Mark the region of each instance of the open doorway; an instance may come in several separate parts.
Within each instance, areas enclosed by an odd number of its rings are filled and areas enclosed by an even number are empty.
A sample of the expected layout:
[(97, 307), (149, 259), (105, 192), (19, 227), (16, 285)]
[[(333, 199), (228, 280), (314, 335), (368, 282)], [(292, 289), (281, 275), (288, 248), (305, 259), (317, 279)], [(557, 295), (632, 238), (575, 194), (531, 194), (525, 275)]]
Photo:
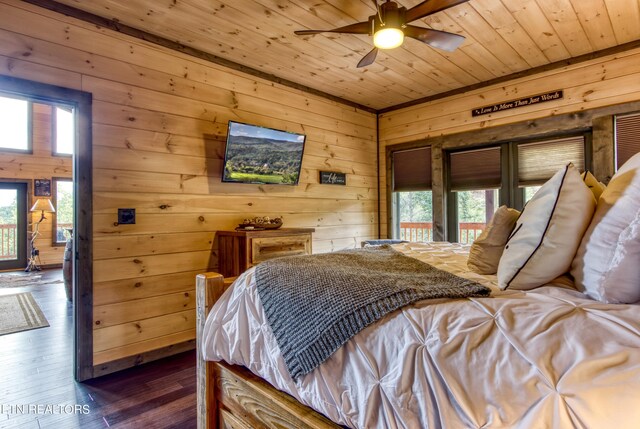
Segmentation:
[(26, 244), (27, 238), (27, 184), (16, 182), (0, 182), (0, 271), (15, 270), (25, 269), (27, 261), (27, 248)]
[[(0, 269), (20, 269), (28, 271), (38, 271), (53, 264), (61, 267), (68, 254), (72, 268), (69, 272), (71, 282), (66, 295), (73, 301), (68, 305), (68, 331), (73, 340), (73, 376), (78, 382), (93, 378), (92, 293), (92, 231), (91, 94), (76, 90), (53, 86), (0, 75), (0, 99), (16, 100), (16, 106), (26, 106), (28, 126), (26, 134), (15, 140), (25, 144), (18, 148), (0, 148), (0, 155), (7, 162), (30, 153), (29, 162), (13, 161), (21, 164), (21, 171), (12, 173), (0, 168), (0, 246), (7, 246), (6, 259), (0, 254)], [(49, 141), (34, 141), (33, 129), (39, 126), (38, 121), (50, 117), (48, 137), (36, 136)], [(4, 217), (15, 222), (15, 238), (9, 234), (5, 240), (2, 228)], [(38, 171), (38, 162), (48, 166)], [(43, 152), (44, 143), (48, 144), (47, 154)], [(71, 245), (67, 241), (70, 236), (74, 238)], [(6, 253), (4, 248), (0, 248), (0, 253)]]

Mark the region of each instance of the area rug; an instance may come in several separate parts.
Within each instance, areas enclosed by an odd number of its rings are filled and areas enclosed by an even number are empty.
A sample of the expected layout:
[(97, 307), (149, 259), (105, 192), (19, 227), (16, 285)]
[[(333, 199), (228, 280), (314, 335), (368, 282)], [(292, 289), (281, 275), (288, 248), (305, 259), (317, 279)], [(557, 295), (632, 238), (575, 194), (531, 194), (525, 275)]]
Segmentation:
[(0, 288), (11, 288), (29, 286), (37, 286), (41, 285), (63, 283), (63, 281), (59, 279), (43, 279), (43, 275), (39, 274), (29, 273), (30, 274), (20, 273), (0, 273)]
[(30, 292), (23, 293), (10, 295), (0, 295), (0, 335), (2, 335), (50, 326), (42, 311)]

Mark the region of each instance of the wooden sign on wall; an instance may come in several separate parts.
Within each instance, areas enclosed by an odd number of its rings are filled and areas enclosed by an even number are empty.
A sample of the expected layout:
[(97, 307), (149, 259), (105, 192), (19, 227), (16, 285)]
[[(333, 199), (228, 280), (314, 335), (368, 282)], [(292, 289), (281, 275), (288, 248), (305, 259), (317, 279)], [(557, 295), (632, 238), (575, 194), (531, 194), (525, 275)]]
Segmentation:
[(320, 171), (320, 184), (325, 184), (346, 185), (346, 173), (334, 172)]
[(541, 103), (561, 99), (563, 98), (563, 89), (549, 92), (528, 97), (516, 100), (509, 101), (493, 105), (476, 108), (471, 111), (473, 117), (497, 112)]

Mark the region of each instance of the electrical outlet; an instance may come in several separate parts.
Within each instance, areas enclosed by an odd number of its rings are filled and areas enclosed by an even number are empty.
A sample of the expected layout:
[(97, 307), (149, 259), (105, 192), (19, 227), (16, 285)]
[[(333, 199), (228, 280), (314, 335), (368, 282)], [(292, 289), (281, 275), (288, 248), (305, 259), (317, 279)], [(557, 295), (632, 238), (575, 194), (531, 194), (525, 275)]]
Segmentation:
[(118, 224), (135, 224), (135, 209), (133, 208), (118, 208)]

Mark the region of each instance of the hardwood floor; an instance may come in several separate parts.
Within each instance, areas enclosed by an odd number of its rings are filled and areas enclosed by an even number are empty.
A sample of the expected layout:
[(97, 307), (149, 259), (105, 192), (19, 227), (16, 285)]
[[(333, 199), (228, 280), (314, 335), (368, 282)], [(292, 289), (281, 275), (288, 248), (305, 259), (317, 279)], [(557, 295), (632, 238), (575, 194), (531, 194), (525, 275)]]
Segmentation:
[[(61, 282), (25, 287), (5, 288), (0, 283), (0, 295), (31, 292), (49, 322), (49, 327), (0, 336), (0, 428), (59, 428), (63, 429), (124, 428), (196, 428), (196, 395), (195, 352), (189, 352), (82, 383), (76, 383), (73, 378), (72, 304), (66, 301), (64, 286)], [(62, 280), (61, 270), (49, 270), (29, 275), (42, 275), (41, 280), (52, 281)], [(29, 411), (29, 404), (40, 408)]]

